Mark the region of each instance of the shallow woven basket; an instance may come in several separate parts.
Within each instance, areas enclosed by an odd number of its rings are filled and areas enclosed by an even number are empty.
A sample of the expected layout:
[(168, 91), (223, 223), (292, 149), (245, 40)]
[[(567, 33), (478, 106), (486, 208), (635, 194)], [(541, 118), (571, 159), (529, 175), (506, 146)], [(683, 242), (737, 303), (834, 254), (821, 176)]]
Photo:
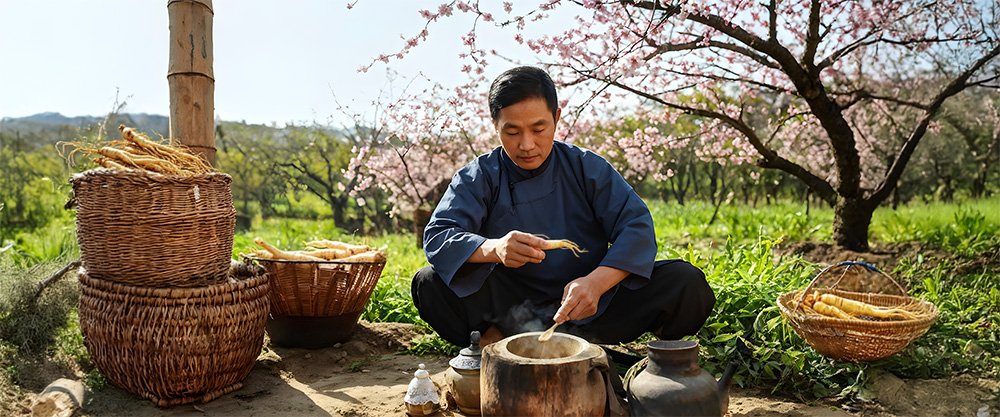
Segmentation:
[[(826, 357), (851, 362), (873, 361), (891, 356), (901, 351), (911, 342), (925, 333), (938, 317), (938, 308), (932, 303), (905, 296), (905, 290), (890, 277), (873, 266), (857, 262), (844, 262), (824, 269), (804, 290), (795, 290), (779, 296), (777, 303), (782, 315), (799, 335), (805, 339), (815, 350)], [(817, 314), (806, 314), (799, 306), (802, 295), (810, 291), (817, 291), (822, 294), (828, 293), (877, 306), (899, 308), (915, 314), (917, 318), (908, 320), (875, 321), (833, 318)], [(834, 288), (814, 288), (815, 283), (822, 278), (842, 274), (852, 268), (865, 276), (872, 277), (880, 275), (892, 281), (904, 295), (894, 295), (845, 291)]]
[(92, 360), (107, 380), (125, 390), (151, 400), (160, 407), (196, 402), (206, 402), (242, 387), (242, 380), (248, 375), (261, 351), (269, 306), (267, 277), (260, 268), (240, 264), (232, 273), (232, 282), (196, 288), (179, 288), (171, 289), (129, 286), (93, 277), (86, 273), (80, 273), (79, 319), (85, 345)]
[(77, 237), (84, 266), (92, 277), (131, 285), (157, 287), (197, 287), (224, 282), (231, 257), (236, 215), (230, 188), (231, 177), (223, 172), (188, 177), (95, 169), (71, 177), (77, 214)]
[(299, 261), (252, 258), (267, 270), (271, 285), (270, 297), (272, 313), (290, 316), (334, 316), (361, 311), (373, 292), (386, 262), (364, 263), (349, 263), (334, 261), (319, 262), (313, 261)]

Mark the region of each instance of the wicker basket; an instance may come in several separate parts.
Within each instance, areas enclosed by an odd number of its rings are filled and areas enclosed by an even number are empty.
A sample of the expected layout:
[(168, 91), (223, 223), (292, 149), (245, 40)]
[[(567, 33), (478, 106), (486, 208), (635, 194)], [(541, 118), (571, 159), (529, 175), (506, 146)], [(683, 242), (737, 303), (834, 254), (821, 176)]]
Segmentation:
[[(896, 281), (873, 266), (858, 262), (845, 262), (823, 269), (804, 290), (796, 290), (781, 295), (777, 301), (781, 314), (801, 337), (819, 353), (830, 358), (851, 362), (873, 361), (891, 356), (901, 351), (911, 342), (925, 333), (938, 317), (938, 310), (933, 303), (911, 298)], [(915, 319), (892, 321), (875, 321), (834, 318), (816, 314), (807, 314), (799, 307), (804, 295), (812, 290), (823, 294), (828, 293), (877, 306), (897, 308), (914, 313)], [(893, 282), (903, 295), (898, 295), (852, 292), (836, 289), (841, 277), (851, 269), (865, 277), (881, 276)], [(837, 279), (831, 288), (813, 288), (821, 279), (830, 277)]]
[(314, 349), (329, 347), (348, 339), (356, 326), (365, 304), (370, 298), (385, 265), (385, 261), (370, 263), (349, 263), (334, 261), (322, 262), (276, 260), (253, 258), (267, 269), (271, 285), (269, 296), (272, 310), (268, 316), (266, 327), (272, 344), (279, 346)]
[(258, 258), (252, 258), (267, 270), (271, 285), (270, 297), (272, 313), (290, 316), (334, 316), (361, 311), (371, 295), (385, 265), (385, 261), (370, 263), (356, 263), (277, 260)]
[(225, 282), (231, 257), (235, 223), (235, 214), (230, 187), (231, 178), (228, 174), (217, 173), (187, 177), (96, 169), (72, 176), (74, 199), (71, 203), (77, 206), (77, 237), (84, 266), (91, 277), (130, 285), (156, 287), (197, 287)]
[(93, 277), (86, 273), (80, 273), (79, 319), (85, 345), (92, 360), (108, 381), (130, 392), (151, 400), (160, 407), (196, 402), (206, 402), (242, 387), (242, 380), (248, 375), (261, 351), (269, 305), (267, 295), (269, 287), (268, 279), (258, 267), (248, 267), (234, 268), (231, 282), (204, 287), (171, 289), (129, 286)]

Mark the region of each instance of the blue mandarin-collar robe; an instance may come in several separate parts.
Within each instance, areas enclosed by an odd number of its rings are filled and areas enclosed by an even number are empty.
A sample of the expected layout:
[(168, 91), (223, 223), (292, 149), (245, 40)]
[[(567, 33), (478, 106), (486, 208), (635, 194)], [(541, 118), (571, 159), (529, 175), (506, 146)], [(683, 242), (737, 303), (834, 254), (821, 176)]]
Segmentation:
[[(657, 250), (652, 219), (647, 206), (622, 177), (605, 159), (589, 151), (555, 140), (551, 154), (539, 168), (529, 171), (518, 167), (500, 147), (479, 157), (456, 173), (425, 229), (423, 246), (429, 262), (458, 297), (465, 297), (478, 291), (493, 268), (502, 268), (506, 274), (518, 277), (520, 282), (558, 302), (566, 284), (593, 271), (598, 266), (612, 267), (631, 273), (621, 284), (633, 290), (642, 286), (649, 280)], [(455, 274), (478, 247), (488, 239), (502, 237), (512, 230), (543, 235), (550, 239), (569, 239), (587, 251), (576, 258), (570, 250), (547, 250), (545, 259), (539, 264), (529, 263), (516, 269), (493, 263), (467, 265), (460, 274)], [(583, 325), (603, 313), (618, 287), (615, 286), (600, 298), (596, 315), (576, 322)]]

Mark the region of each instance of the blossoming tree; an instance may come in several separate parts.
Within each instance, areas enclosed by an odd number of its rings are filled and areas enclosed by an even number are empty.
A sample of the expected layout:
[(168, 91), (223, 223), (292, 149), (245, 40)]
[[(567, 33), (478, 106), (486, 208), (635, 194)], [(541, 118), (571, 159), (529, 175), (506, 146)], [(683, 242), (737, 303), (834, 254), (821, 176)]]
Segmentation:
[(415, 92), (409, 92), (409, 84), (399, 97), (387, 98), (388, 104), (384, 104), (381, 98), (375, 101), (376, 113), (372, 120), (343, 108), (344, 113), (352, 119), (360, 134), (357, 146), (344, 174), (345, 180), (357, 185), (348, 192), (356, 198), (373, 186), (387, 193), (392, 216), (413, 217), (418, 238), (418, 246), (422, 244), (422, 229), (455, 172), (478, 155), (491, 149), (492, 136), (484, 131), (480, 122), (483, 116), (470, 107), (461, 104), (465, 101), (477, 102), (485, 99), (485, 93), (472, 91), (482, 81), (481, 77), (472, 82), (448, 91), (438, 84)]
[[(518, 9), (510, 2), (452, 1), (420, 13), (428, 25), (395, 53), (379, 56), (374, 63), (401, 58), (428, 40), (428, 30), (435, 22), (462, 12), (475, 20), (465, 37), (468, 74), (482, 74), (490, 46), (477, 44), (477, 24), (493, 24), (507, 28), (514, 39), (536, 53), (558, 83), (590, 92), (589, 106), (614, 101), (616, 97), (636, 97), (665, 107), (661, 120), (671, 120), (682, 113), (702, 118), (701, 129), (705, 154), (729, 155), (738, 161), (753, 157), (759, 167), (783, 171), (800, 179), (834, 209), (833, 239), (840, 245), (856, 250), (868, 249), (868, 231), (873, 212), (891, 194), (924, 134), (941, 127), (936, 118), (945, 101), (966, 89), (977, 87), (997, 88), (1000, 47), (1000, 12), (995, 2), (975, 0), (886, 2), (865, 0), (824, 1), (820, 0), (765, 1), (727, 0), (645, 1), (545, 0), (530, 9)], [(547, 17), (571, 7), (577, 17), (570, 27), (545, 26)], [(548, 33), (530, 38), (525, 36), (527, 25), (545, 28)], [(661, 142), (637, 145), (638, 152), (653, 153)], [(658, 137), (651, 131), (643, 133), (637, 139)]]

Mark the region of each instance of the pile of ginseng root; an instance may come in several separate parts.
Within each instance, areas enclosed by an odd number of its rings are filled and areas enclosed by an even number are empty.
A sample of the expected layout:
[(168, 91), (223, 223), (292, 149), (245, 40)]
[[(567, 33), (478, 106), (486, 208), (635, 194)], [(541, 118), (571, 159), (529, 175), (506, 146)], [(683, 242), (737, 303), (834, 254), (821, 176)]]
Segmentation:
[(815, 291), (804, 296), (801, 307), (807, 314), (817, 314), (829, 317), (850, 320), (884, 321), (895, 320), (910, 320), (916, 318), (916, 314), (903, 309), (877, 306), (863, 302), (842, 297), (832, 294), (821, 294)]
[(264, 248), (241, 256), (254, 258), (280, 260), (307, 261), (319, 262), (328, 261), (333, 261), (349, 263), (371, 263), (385, 261), (387, 256), (384, 250), (366, 245), (357, 245), (331, 240), (315, 240), (306, 243), (307, 250), (297, 251), (284, 251), (270, 244), (258, 237), (253, 241), (258, 245)]
[(66, 157), (71, 163), (75, 154), (81, 151), (92, 158), (95, 163), (105, 168), (117, 170), (180, 176), (192, 176), (211, 173), (215, 170), (200, 156), (193, 154), (185, 147), (166, 144), (154, 141), (145, 135), (131, 128), (120, 125), (119, 130), (123, 139), (111, 141), (108, 145), (101, 147), (88, 147), (84, 142), (60, 142), (61, 150), (68, 146), (76, 147)]

